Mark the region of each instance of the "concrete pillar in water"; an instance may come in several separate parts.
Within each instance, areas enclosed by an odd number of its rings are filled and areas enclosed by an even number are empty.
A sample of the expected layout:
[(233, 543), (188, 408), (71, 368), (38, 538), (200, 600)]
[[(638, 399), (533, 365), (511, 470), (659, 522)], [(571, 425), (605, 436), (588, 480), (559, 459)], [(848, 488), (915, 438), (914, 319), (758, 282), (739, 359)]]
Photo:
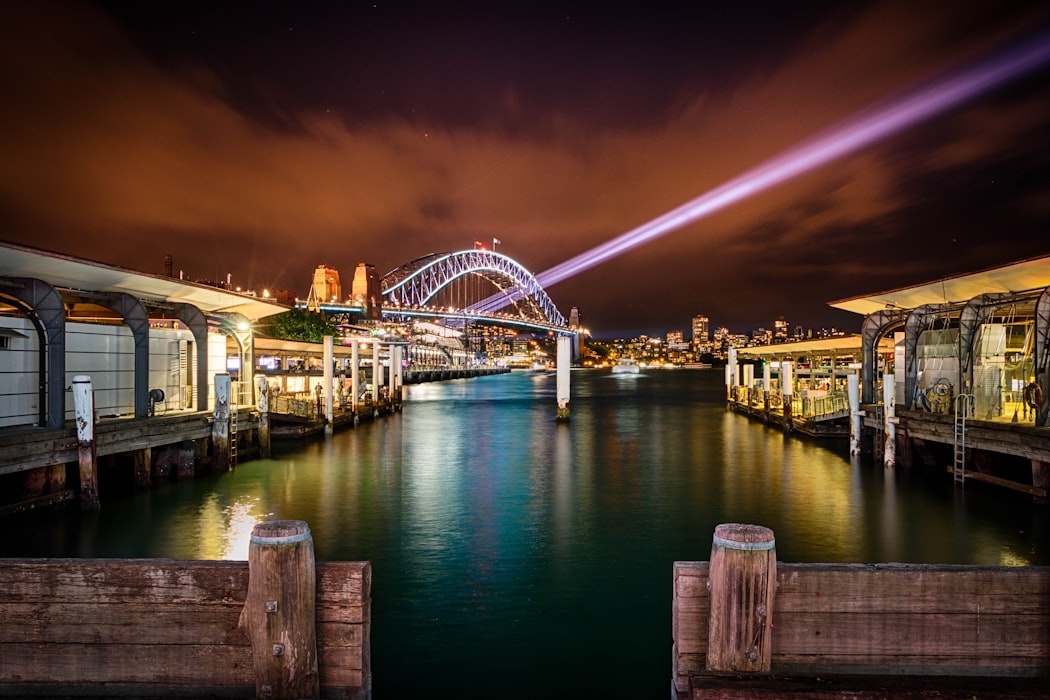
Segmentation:
[(727, 366), (729, 373), (729, 380), (728, 384), (729, 390), (729, 395), (732, 400), (736, 400), (736, 388), (739, 383), (739, 373), (737, 355), (737, 349), (731, 346), (728, 350)]
[(782, 361), (780, 374), (781, 382), (781, 390), (783, 405), (783, 415), (784, 423), (783, 427), (786, 432), (790, 432), (793, 428), (792, 404), (793, 386), (793, 363), (790, 361)]
[(245, 603), (240, 616), (239, 627), (245, 631), (250, 642), (257, 697), (284, 698), (319, 698), (320, 690), (316, 635), (316, 568), (312, 538), (308, 525), (304, 521), (274, 520), (256, 524), (252, 531), (248, 553), (249, 579)]
[(896, 433), (895, 429), (897, 422), (895, 414), (895, 379), (894, 374), (884, 374), (883, 381), (884, 425), (884, 466), (893, 468), (896, 464)]
[(388, 348), (388, 378), (389, 396), (392, 407), (396, 404), (396, 399), (395, 394), (396, 390), (397, 364), (397, 354), (398, 346), (389, 343)]
[(324, 335), (323, 356), (324, 365), (323, 369), (325, 420), (326, 418), (325, 431), (325, 436), (331, 436), (333, 432), (334, 410), (333, 382), (334, 376), (333, 364), (334, 358), (334, 340), (332, 335)]
[(709, 621), (707, 652), (707, 669), (714, 671), (754, 673), (768, 673), (771, 667), (773, 603), (776, 585), (776, 563), (775, 540), (772, 530), (756, 525), (730, 523), (718, 525), (714, 534), (709, 567)]
[(753, 394), (754, 386), (754, 367), (751, 363), (743, 366), (744, 380), (744, 385), (746, 386), (747, 394), (747, 400), (749, 408), (751, 404), (751, 398)]
[(847, 376), (847, 389), (849, 405), (850, 421), (850, 455), (855, 456), (861, 454), (861, 437), (862, 431), (861, 414), (859, 400), (859, 378), (857, 374), (852, 373)]
[(732, 400), (733, 398), (731, 368), (729, 364), (724, 367), (725, 378), (726, 396), (727, 400)]
[(351, 341), (351, 378), (352, 408), (356, 422), (358, 407), (360, 388), (360, 351), (358, 339)]
[(257, 406), (259, 413), (259, 419), (258, 438), (260, 454), (260, 458), (269, 458), (271, 453), (270, 436), (269, 411), (269, 388), (267, 380), (265, 376), (256, 376), (256, 388)]
[(570, 401), (571, 340), (571, 336), (560, 334), (557, 338), (557, 364), (556, 368), (557, 378), (556, 394), (557, 398), (557, 421), (569, 421), (570, 413), (569, 405)]
[(215, 386), (215, 403), (213, 415), (212, 436), (213, 458), (213, 470), (228, 470), (230, 466), (229, 451), (230, 444), (231, 378), (228, 373), (217, 373), (214, 378)]
[(72, 386), (76, 426), (80, 480), (80, 494), (82, 507), (86, 509), (95, 509), (99, 508), (97, 462), (96, 455), (94, 398), (90, 376), (78, 375), (72, 379)]

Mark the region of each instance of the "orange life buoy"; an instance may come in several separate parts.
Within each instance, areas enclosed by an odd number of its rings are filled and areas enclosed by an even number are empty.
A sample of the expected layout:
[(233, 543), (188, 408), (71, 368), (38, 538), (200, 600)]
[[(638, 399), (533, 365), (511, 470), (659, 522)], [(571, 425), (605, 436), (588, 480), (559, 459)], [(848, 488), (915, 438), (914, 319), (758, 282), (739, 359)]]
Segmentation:
[(1032, 382), (1025, 387), (1024, 394), (1024, 400), (1027, 405), (1032, 408), (1036, 408), (1042, 405), (1043, 401), (1043, 394), (1041, 386), (1035, 382)]

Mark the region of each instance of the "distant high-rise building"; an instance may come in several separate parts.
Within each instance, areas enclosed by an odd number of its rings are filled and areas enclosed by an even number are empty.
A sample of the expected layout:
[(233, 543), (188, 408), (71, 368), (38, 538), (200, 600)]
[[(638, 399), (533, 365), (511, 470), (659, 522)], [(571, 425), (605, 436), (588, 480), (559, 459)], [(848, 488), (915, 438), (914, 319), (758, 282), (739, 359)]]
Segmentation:
[(776, 343), (787, 342), (789, 335), (789, 324), (781, 315), (774, 323), (774, 328), (772, 336), (772, 342)]
[(351, 300), (354, 306), (362, 306), (365, 310), (365, 320), (381, 320), (381, 296), (380, 281), (374, 265), (359, 262), (353, 278)]
[(710, 342), (710, 337), (709, 318), (703, 315), (697, 315), (692, 320), (692, 340), (694, 347), (700, 344)]
[(675, 330), (667, 332), (666, 337), (666, 342), (668, 345), (675, 344), (681, 344), (683, 341), (683, 332), (679, 330)]
[(340, 302), (342, 298), (342, 292), (339, 273), (336, 269), (322, 264), (315, 269), (311, 291), (311, 298), (318, 303)]

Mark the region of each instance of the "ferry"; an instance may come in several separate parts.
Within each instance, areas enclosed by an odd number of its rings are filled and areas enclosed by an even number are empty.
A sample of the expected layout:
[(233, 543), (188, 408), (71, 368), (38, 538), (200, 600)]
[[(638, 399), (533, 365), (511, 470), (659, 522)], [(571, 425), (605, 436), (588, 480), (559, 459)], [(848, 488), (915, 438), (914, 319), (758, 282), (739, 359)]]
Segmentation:
[(612, 374), (640, 374), (640, 369), (638, 365), (633, 359), (623, 358), (617, 364), (612, 367)]

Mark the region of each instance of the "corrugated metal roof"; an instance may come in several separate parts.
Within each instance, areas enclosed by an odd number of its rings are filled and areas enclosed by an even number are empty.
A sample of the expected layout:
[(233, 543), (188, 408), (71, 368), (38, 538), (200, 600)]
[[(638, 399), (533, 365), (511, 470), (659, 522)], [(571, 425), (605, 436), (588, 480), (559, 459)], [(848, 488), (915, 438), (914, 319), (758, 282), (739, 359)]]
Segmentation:
[(0, 277), (27, 277), (39, 279), (56, 287), (95, 292), (124, 292), (142, 300), (173, 303), (188, 303), (207, 313), (220, 312), (238, 312), (252, 321), (286, 311), (286, 307), (275, 302), (220, 289), (216, 287), (139, 272), (51, 252), (0, 241)]
[(829, 306), (864, 315), (887, 309), (912, 309), (922, 305), (965, 302), (984, 293), (1017, 293), (1050, 287), (1050, 255), (1047, 255), (981, 271), (954, 276), (904, 288), (830, 302)]

